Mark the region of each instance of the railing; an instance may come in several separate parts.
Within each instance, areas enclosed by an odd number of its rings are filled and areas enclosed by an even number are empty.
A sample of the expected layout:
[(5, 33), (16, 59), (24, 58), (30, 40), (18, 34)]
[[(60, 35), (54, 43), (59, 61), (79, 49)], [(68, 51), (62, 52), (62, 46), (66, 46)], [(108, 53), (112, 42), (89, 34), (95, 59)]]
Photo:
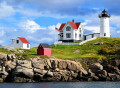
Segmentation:
[(81, 45), (89, 41), (96, 39), (98, 37), (96, 37), (89, 39), (81, 42), (81, 43), (78, 44)]
[(82, 43), (72, 43), (68, 42), (64, 43), (61, 41), (55, 42), (54, 45), (81, 45), (89, 41), (96, 39), (96, 37), (90, 39), (80, 42)]
[(79, 45), (79, 43), (58, 43), (55, 45)]

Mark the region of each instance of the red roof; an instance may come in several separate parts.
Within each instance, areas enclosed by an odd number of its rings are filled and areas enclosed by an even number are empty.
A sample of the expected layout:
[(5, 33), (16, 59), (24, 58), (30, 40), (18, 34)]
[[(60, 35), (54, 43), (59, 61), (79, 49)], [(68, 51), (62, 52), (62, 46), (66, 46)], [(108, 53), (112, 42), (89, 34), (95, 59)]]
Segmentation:
[(59, 31), (61, 31), (65, 25), (65, 23), (61, 24), (61, 25), (59, 29)]
[[(74, 29), (78, 29), (78, 28), (80, 24), (80, 22), (78, 23), (76, 23), (68, 21), (68, 22)], [(59, 31), (61, 31), (65, 25), (65, 23), (61, 24), (61, 25), (59, 29)]]
[(18, 38), (22, 41), (20, 42), (30, 44), (25, 38), (19, 37)]

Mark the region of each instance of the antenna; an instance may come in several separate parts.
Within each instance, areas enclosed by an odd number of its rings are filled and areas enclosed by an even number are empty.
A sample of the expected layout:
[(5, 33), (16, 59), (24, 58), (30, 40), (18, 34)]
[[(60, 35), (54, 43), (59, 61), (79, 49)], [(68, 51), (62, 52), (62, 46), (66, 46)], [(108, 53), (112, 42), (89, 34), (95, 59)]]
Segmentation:
[(9, 39), (13, 41), (11, 42), (14, 43), (12, 42), (16, 39)]

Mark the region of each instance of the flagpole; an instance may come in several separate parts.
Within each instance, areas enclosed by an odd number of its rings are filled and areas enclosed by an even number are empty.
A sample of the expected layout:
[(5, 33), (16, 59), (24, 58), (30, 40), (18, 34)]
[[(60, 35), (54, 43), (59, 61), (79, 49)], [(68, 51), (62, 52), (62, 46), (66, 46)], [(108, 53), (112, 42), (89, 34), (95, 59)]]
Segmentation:
[(55, 28), (55, 48), (56, 46), (56, 26)]
[(54, 42), (55, 46), (57, 45), (56, 34), (57, 32), (56, 31), (60, 30), (56, 27), (55, 26), (55, 44)]

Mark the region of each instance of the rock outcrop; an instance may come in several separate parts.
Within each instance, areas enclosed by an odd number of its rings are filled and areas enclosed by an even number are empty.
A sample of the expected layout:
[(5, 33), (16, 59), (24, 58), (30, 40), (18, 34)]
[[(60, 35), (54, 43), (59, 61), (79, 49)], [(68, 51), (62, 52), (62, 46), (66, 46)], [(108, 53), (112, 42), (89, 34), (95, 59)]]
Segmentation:
[(88, 70), (85, 70), (79, 62), (68, 60), (54, 59), (56, 58), (43, 59), (39, 57), (37, 57), (25, 60), (21, 59), (16, 59), (17, 57), (13, 54), (8, 55), (3, 53), (0, 53), (0, 82), (34, 82), (51, 81), (120, 81), (120, 65), (119, 61), (112, 60), (114, 61), (105, 65), (103, 64), (105, 63), (96, 63), (90, 64)]

